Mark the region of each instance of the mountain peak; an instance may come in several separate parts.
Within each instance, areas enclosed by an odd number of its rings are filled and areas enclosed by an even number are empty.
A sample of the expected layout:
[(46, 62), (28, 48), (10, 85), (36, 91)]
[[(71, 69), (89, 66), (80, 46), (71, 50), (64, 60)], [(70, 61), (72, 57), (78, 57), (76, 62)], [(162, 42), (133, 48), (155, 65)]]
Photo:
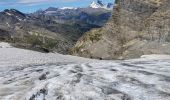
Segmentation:
[(100, 4), (99, 6), (94, 0), (90, 5), (91, 8), (100, 8)]
[(15, 9), (5, 9), (2, 13), (7, 16), (11, 16), (11, 17), (15, 18), (20, 21), (24, 20), (26, 17), (27, 16), (23, 13)]
[(3, 12), (8, 15), (17, 15), (24, 16), (26, 15), (21, 12), (15, 9), (5, 9)]
[(54, 7), (50, 7), (45, 10), (47, 11), (54, 11), (59, 9)]
[(103, 0), (96, 0), (98, 1), (93, 1), (90, 5), (89, 7), (94, 8), (103, 8), (108, 10), (112, 10), (113, 6), (113, 4), (111, 3), (105, 4), (101, 1)]

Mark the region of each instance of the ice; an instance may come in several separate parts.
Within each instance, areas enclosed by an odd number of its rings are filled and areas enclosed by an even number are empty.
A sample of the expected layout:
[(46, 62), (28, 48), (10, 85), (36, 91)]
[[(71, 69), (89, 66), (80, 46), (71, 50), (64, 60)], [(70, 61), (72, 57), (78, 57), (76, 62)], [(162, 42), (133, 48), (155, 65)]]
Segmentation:
[(0, 100), (170, 100), (170, 55), (145, 55), (138, 59), (134, 59), (121, 61), (93, 60), (88, 59), (84, 58), (67, 55), (63, 55), (55, 53), (43, 53), (11, 47), (8, 43), (0, 43)]

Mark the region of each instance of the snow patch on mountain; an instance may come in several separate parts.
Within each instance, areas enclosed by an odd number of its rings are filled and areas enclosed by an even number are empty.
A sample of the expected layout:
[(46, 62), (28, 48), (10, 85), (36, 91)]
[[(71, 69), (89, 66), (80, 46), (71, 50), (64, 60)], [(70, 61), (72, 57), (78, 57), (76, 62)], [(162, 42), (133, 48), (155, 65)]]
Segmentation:
[(63, 8), (59, 8), (63, 10), (68, 9), (78, 9), (75, 7), (61, 7)]
[(11, 16), (14, 15), (8, 12), (5, 12), (7, 15)]
[(45, 14), (52, 14), (58, 12), (56, 11), (45, 11)]

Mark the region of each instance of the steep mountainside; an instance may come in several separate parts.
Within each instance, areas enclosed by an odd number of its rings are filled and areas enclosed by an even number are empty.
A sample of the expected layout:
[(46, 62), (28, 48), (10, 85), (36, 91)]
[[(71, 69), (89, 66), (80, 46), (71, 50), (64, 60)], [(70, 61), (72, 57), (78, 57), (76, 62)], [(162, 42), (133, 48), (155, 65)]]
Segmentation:
[(75, 46), (72, 51), (74, 55), (76, 55), (94, 58), (107, 59), (118, 59), (135, 58), (145, 54), (170, 54), (170, 1), (168, 0), (116, 0), (116, 4), (113, 9), (113, 13), (112, 17), (106, 25), (102, 28), (98, 29), (94, 29), (89, 32), (88, 32), (80, 39), (79, 40)]
[[(55, 51), (61, 53), (68, 53), (69, 48), (71, 48), (82, 34), (87, 31), (88, 31), (92, 28), (98, 28), (104, 25), (107, 21), (111, 15), (111, 12), (107, 10), (103, 9), (97, 9), (93, 10), (93, 8), (80, 8), (76, 10), (77, 9), (63, 9), (53, 8), (51, 7), (44, 11), (37, 11), (36, 13), (30, 14), (25, 14), (21, 12), (14, 9), (5, 10), (1, 12), (0, 13), (0, 41), (5, 41), (12, 42), (14, 46), (36, 50), (44, 51), (48, 52), (51, 51)], [(99, 22), (98, 24), (99, 20), (101, 20), (100, 23)]]
[[(46, 27), (48, 22), (45, 19), (44, 21), (42, 20), (36, 19), (20, 12), (14, 9), (9, 9), (11, 10), (5, 10), (2, 12), (0, 12), (0, 37), (1, 41), (5, 41), (12, 42), (14, 46), (31, 49), (45, 51), (43, 50), (48, 51), (54, 49), (59, 52), (66, 52), (68, 47), (71, 45), (72, 41), (70, 38), (70, 40), (65, 36), (64, 36), (58, 32), (52, 32), (52, 31), (47, 29)], [(56, 23), (52, 24), (55, 25), (57, 27), (61, 27), (61, 25)], [(60, 47), (59, 49), (55, 47)]]

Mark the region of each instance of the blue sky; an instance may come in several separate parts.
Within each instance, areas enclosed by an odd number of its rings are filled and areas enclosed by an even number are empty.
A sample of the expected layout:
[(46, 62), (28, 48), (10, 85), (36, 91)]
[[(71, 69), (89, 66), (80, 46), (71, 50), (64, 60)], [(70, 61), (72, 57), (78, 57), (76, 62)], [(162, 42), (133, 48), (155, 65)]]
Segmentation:
[[(0, 11), (4, 11), (2, 10), (7, 9), (13, 8), (21, 11), (27, 13), (33, 12), (40, 9), (45, 9), (49, 7), (86, 7), (93, 1), (97, 1), (95, 0), (0, 0)], [(104, 4), (105, 3), (112, 2), (115, 0), (102, 0)]]

